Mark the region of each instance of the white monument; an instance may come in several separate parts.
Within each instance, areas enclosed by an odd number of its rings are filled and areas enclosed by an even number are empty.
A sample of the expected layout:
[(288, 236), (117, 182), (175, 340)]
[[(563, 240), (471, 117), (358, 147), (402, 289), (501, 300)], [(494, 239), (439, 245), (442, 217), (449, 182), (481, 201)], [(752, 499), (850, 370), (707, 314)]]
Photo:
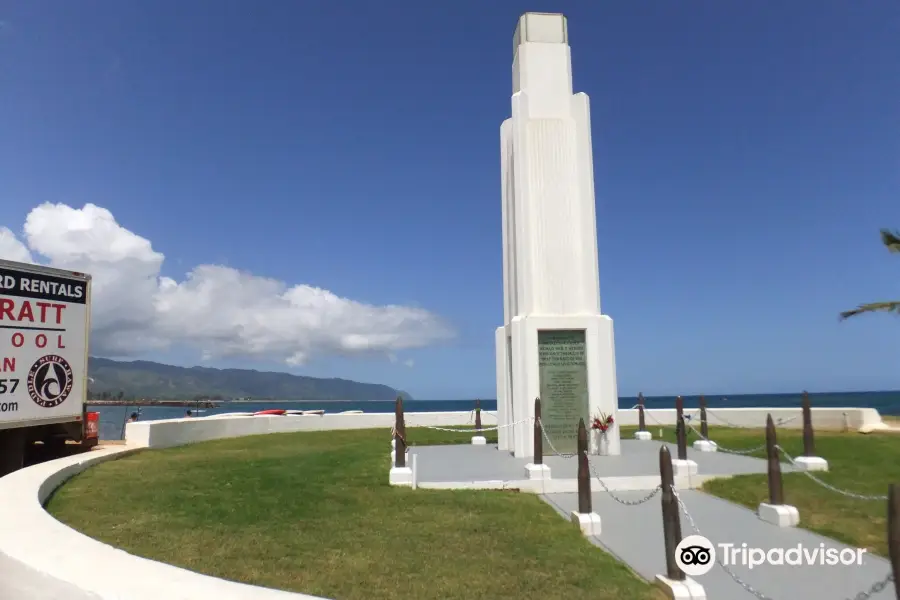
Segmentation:
[[(520, 18), (513, 41), (511, 117), (501, 125), (502, 220), (503, 228), (504, 323), (496, 332), (498, 420), (501, 425), (533, 418), (535, 397), (542, 399), (542, 421), (553, 445), (561, 453), (574, 452), (579, 417), (590, 427), (590, 418), (602, 413), (615, 417), (604, 442), (592, 434), (591, 451), (619, 454), (618, 404), (612, 319), (601, 314), (589, 102), (585, 93), (573, 94), (571, 59), (566, 20), (562, 14), (527, 13)], [(533, 457), (533, 424), (528, 421), (498, 430), (499, 448), (520, 457)], [(553, 452), (545, 440), (543, 451), (550, 456)]]

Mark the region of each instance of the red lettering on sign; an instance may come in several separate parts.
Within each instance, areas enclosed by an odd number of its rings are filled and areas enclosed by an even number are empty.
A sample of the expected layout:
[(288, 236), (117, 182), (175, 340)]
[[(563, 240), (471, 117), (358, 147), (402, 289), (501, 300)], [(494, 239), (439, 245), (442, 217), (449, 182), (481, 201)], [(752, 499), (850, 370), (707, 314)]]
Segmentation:
[(19, 333), (13, 333), (11, 340), (13, 347), (22, 347), (24, 343), (24, 338), (23, 334)]
[(3, 357), (2, 368), (0, 372), (15, 372), (16, 359), (13, 357)]
[(44, 348), (47, 344), (47, 336), (44, 334), (38, 334), (35, 339), (35, 344), (36, 344), (38, 348)]
[(58, 337), (58, 344), (57, 348), (59, 349), (63, 349), (66, 347), (63, 343), (61, 334), (59, 334)]
[(16, 320), (13, 316), (12, 311), (14, 307), (14, 300), (3, 298), (5, 299), (0, 299), (0, 320)]
[[(0, 320), (36, 322), (33, 305), (31, 301), (27, 300), (22, 301), (20, 306), (16, 307), (15, 300), (4, 298), (0, 300)], [(41, 302), (34, 303), (39, 309), (39, 318), (37, 322), (44, 323), (48, 322), (48, 309), (55, 309), (54, 317), (56, 324), (61, 324), (63, 311), (67, 306), (64, 304)]]

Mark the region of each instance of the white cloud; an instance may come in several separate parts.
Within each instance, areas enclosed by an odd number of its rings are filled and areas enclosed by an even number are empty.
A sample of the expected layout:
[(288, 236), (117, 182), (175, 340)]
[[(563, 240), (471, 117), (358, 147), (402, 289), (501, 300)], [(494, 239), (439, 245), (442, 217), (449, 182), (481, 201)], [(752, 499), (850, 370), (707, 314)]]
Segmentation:
[[(150, 241), (120, 226), (109, 211), (89, 203), (78, 210), (63, 204), (42, 204), (31, 211), (24, 225), (24, 244), (8, 229), (0, 226), (0, 258), (44, 264), (93, 274), (92, 352), (107, 356), (133, 356), (179, 344), (194, 347), (208, 360), (225, 357), (249, 357), (298, 365), (320, 355), (384, 354), (393, 362), (397, 351), (426, 346), (451, 337), (454, 333), (436, 315), (419, 308), (392, 305), (374, 306), (337, 296), (326, 290), (303, 284), (293, 285), (219, 265), (197, 265), (180, 281), (159, 275), (165, 256), (153, 249)], [(47, 260), (31, 260), (39, 256)]]

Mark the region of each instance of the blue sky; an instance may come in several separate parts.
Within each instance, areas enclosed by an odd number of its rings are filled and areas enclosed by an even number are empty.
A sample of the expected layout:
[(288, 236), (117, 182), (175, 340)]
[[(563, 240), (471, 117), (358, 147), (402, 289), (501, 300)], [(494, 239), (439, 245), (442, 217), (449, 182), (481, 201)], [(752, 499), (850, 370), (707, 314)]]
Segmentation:
[[(494, 329), (502, 323), (499, 126), (509, 113), (512, 36), (518, 15), (527, 10), (567, 13), (576, 87), (592, 98), (602, 309), (615, 320), (620, 395), (900, 388), (896, 343), (900, 322), (882, 314), (839, 323), (836, 314), (861, 302), (900, 297), (900, 261), (880, 247), (878, 228), (900, 226), (900, 4), (894, 0), (710, 2), (391, 2), (112, 1), (38, 2), (8, 0), (0, 4), (0, 222), (19, 234), (30, 211), (43, 202), (99, 205), (165, 256), (161, 274), (181, 281), (198, 264), (220, 264), (292, 284), (307, 283), (360, 302), (416, 306), (442, 318), (457, 333), (452, 340), (400, 351), (393, 363), (382, 356), (321, 356), (292, 372), (388, 383), (421, 398), (494, 397)], [(145, 358), (197, 365), (199, 350), (177, 347), (139, 352)], [(212, 364), (286, 370), (281, 364), (232, 356)]]

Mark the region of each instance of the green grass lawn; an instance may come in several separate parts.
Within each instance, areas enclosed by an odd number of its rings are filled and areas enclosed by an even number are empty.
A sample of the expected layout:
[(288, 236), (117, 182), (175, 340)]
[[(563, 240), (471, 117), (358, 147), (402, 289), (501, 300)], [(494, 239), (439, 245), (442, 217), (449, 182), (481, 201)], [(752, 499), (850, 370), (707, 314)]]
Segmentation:
[[(869, 548), (871, 552), (887, 556), (886, 526), (887, 501), (866, 501), (849, 498), (824, 488), (802, 473), (784, 473), (785, 502), (797, 507), (800, 514), (801, 526), (856, 547)], [(815, 438), (817, 454), (829, 461), (829, 473), (815, 472), (816, 477), (838, 488), (866, 495), (886, 495), (889, 483), (900, 483), (900, 436), (889, 434), (869, 434), (829, 432), (818, 432)], [(714, 480), (703, 485), (704, 491), (755, 510), (761, 502), (768, 502), (767, 476), (760, 474)], [(710, 427), (710, 438), (722, 447), (736, 450), (753, 448), (765, 442), (765, 431), (761, 429), (741, 429)], [(801, 430), (777, 429), (778, 442), (793, 458), (803, 454)], [(674, 427), (669, 426), (663, 430), (665, 441), (675, 442)], [(623, 439), (631, 438), (636, 428), (622, 428)], [(648, 429), (657, 440), (660, 427), (648, 424)], [(692, 433), (688, 437), (688, 445), (700, 437)], [(763, 450), (750, 455), (765, 458)]]
[[(338, 599), (495, 599), (500, 598), (581, 599), (660, 598), (664, 597), (601, 549), (592, 546), (579, 531), (534, 495), (511, 492), (416, 490), (388, 486), (389, 432), (384, 429), (263, 435), (202, 443), (173, 449), (145, 451), (96, 466), (70, 480), (54, 494), (46, 507), (55, 517), (85, 534), (135, 554), (222, 578)], [(469, 436), (422, 429), (408, 430), (410, 444), (467, 443)]]

